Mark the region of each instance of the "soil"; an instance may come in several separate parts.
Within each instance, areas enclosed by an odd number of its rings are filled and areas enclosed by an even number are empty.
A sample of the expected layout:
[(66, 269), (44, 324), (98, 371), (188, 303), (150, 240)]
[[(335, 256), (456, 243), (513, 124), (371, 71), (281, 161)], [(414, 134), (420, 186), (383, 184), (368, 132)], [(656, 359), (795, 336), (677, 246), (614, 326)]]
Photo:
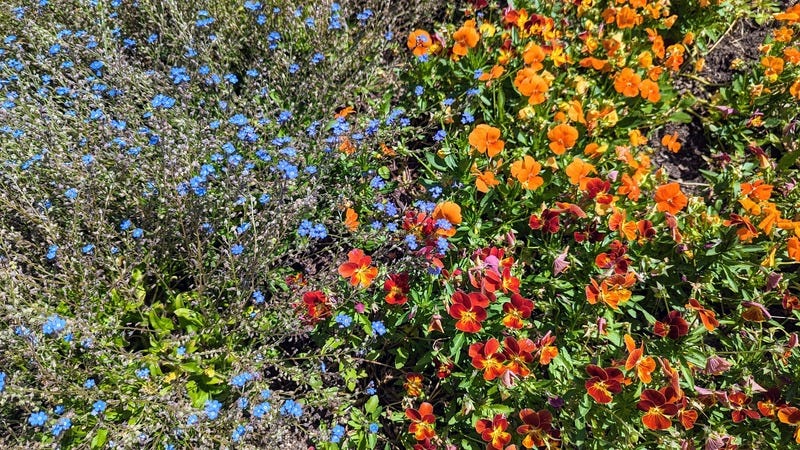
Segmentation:
[[(775, 26), (775, 22), (771, 21), (761, 25), (750, 19), (738, 19), (723, 37), (705, 57), (704, 69), (694, 77), (676, 77), (674, 87), (679, 94), (707, 100), (721, 87), (732, 82), (738, 71), (731, 66), (738, 60), (744, 62), (743, 67), (747, 67), (760, 58), (759, 48), (767, 35)], [(657, 131), (651, 138), (650, 145), (657, 150), (652, 162), (666, 170), (671, 178), (681, 183), (685, 191), (697, 195), (702, 195), (705, 184), (700, 169), (709, 169), (711, 165), (711, 153), (707, 145), (709, 141), (701, 119), (707, 113), (700, 108), (696, 108), (697, 116), (689, 123), (672, 123)], [(671, 152), (661, 144), (662, 136), (677, 132), (682, 146), (678, 153)], [(780, 2), (783, 10), (798, 0)]]

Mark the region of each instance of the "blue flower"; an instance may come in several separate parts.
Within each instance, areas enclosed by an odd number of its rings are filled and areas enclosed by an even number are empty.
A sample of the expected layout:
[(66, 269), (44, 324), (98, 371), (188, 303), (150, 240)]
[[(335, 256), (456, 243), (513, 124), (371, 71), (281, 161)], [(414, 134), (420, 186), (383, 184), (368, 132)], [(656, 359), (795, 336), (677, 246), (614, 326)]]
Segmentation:
[(74, 188), (68, 188), (64, 193), (65, 196), (69, 199), (74, 199), (76, 198), (78, 194), (78, 190)]
[(332, 429), (330, 442), (335, 443), (340, 443), (346, 431), (346, 429), (341, 425), (336, 424)]
[(271, 398), (272, 394), (271, 390), (269, 389), (262, 389), (260, 393), (260, 397), (265, 400)]
[(415, 250), (418, 248), (418, 244), (415, 235), (410, 234), (406, 236), (404, 240), (410, 250)]
[(449, 244), (447, 240), (443, 237), (438, 237), (436, 243), (438, 252), (441, 254), (445, 254), (449, 248)]
[(0, 393), (2, 393), (4, 391), (6, 382), (6, 377), (7, 377), (6, 373), (2, 372), (0, 372)]
[(474, 122), (474, 116), (468, 111), (464, 111), (462, 114), (461, 120), (462, 124), (468, 124)]
[(438, 130), (435, 135), (434, 134), (433, 140), (437, 142), (440, 142), (444, 140), (447, 134), (445, 130)]
[(241, 409), (246, 409), (249, 403), (249, 400), (245, 397), (240, 397), (237, 401), (237, 406)]
[(385, 181), (379, 176), (374, 176), (370, 182), (370, 186), (374, 189), (383, 189), (385, 186)]
[(180, 357), (184, 356), (186, 353), (186, 348), (183, 346), (179, 346), (176, 350), (176, 355)]
[(231, 381), (231, 385), (241, 388), (245, 386), (246, 383), (254, 379), (254, 375), (248, 372), (244, 372), (244, 373), (234, 376)]
[(379, 432), (379, 425), (376, 423), (370, 423), (369, 427), (368, 428), (369, 432), (374, 434)]
[(232, 255), (237, 256), (241, 254), (244, 250), (244, 246), (243, 246), (239, 244), (234, 244), (231, 248), (231, 253)]
[(339, 313), (335, 318), (335, 322), (340, 325), (338, 326), (341, 328), (345, 328), (349, 327), (352, 323), (352, 317), (344, 313)]
[(97, 416), (105, 411), (107, 407), (107, 403), (105, 401), (101, 400), (97, 400), (97, 401), (93, 403), (93, 408), (91, 412), (92, 415)]
[(204, 412), (209, 420), (215, 420), (219, 415), (222, 405), (219, 401), (215, 400), (207, 400), (204, 405)]
[(128, 230), (132, 225), (132, 221), (129, 219), (124, 219), (120, 224), (120, 229), (123, 231)]
[(374, 321), (370, 324), (372, 325), (373, 332), (380, 336), (386, 334), (387, 330), (385, 326), (382, 321)]
[(52, 314), (42, 326), (43, 333), (46, 335), (57, 334), (63, 330), (66, 326), (66, 320), (62, 318), (56, 314)]
[(95, 387), (96, 385), (96, 381), (92, 378), (88, 378), (84, 383), (83, 387), (87, 389), (91, 389)]
[(437, 186), (433, 186), (429, 188), (428, 187), (428, 192), (431, 194), (432, 198), (436, 199), (441, 195), (443, 191), (441, 187)]
[(188, 416), (187, 420), (187, 424), (188, 426), (192, 426), (198, 423), (199, 422), (199, 418), (196, 414), (192, 414)]
[(94, 245), (90, 243), (88, 243), (81, 248), (82, 253), (85, 254), (92, 254), (94, 249)]
[(246, 432), (247, 431), (245, 426), (243, 425), (238, 425), (237, 427), (232, 434), (232, 438), (233, 442), (239, 442)]
[(424, 93), (424, 89), (423, 86), (419, 85), (418, 84), (415, 88), (414, 92), (416, 96), (420, 96)]
[(54, 414), (59, 415), (61, 415), (64, 411), (65, 409), (63, 405), (57, 405), (54, 409)]
[(253, 416), (260, 419), (264, 417), (271, 409), (271, 405), (267, 402), (263, 402), (254, 406), (252, 412)]
[(300, 418), (303, 413), (302, 405), (298, 403), (291, 399), (289, 399), (284, 402), (279, 411), (281, 415), (286, 416), (291, 416), (296, 418)]
[(31, 413), (28, 419), (29, 424), (34, 427), (41, 427), (46, 423), (48, 416), (44, 411), (39, 411), (37, 412)]
[(51, 432), (54, 437), (58, 436), (70, 428), (71, 428), (72, 424), (71, 419), (66, 417), (62, 417), (64, 418), (59, 419), (56, 424), (55, 423), (51, 429)]
[(53, 244), (48, 247), (48, 251), (46, 255), (47, 260), (52, 260), (56, 258), (56, 254), (58, 249), (58, 245)]
[(150, 372), (149, 368), (144, 367), (139, 369), (135, 370), (135, 375), (140, 379), (148, 379), (150, 374)]

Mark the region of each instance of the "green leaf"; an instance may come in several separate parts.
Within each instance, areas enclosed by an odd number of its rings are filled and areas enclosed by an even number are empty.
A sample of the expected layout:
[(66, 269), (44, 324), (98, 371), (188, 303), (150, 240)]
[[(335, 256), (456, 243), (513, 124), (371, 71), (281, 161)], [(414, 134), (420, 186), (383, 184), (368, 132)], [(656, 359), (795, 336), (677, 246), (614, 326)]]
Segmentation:
[(373, 414), (377, 409), (379, 405), (379, 400), (377, 396), (378, 395), (372, 395), (368, 400), (365, 405), (364, 409), (367, 414)]
[(408, 359), (408, 355), (407, 351), (403, 348), (398, 348), (396, 351), (395, 366), (398, 370), (404, 367)]
[(683, 123), (687, 124), (692, 122), (692, 117), (687, 113), (682, 111), (678, 111), (674, 113), (668, 119), (673, 122)]
[(100, 429), (97, 433), (93, 438), (91, 442), (91, 449), (98, 449), (103, 447), (107, 441), (108, 431), (107, 429)]

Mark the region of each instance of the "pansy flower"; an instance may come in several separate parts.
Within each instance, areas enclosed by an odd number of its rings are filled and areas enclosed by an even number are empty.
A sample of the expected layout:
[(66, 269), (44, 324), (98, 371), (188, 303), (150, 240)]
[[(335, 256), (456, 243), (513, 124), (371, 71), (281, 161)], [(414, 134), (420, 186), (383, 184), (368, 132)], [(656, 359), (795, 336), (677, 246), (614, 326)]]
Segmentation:
[(586, 367), (586, 372), (592, 377), (585, 382), (585, 387), (589, 395), (597, 402), (603, 404), (609, 404), (613, 399), (613, 395), (622, 392), (622, 384), (626, 381), (621, 371), (613, 367), (605, 369), (591, 364)]
[(503, 450), (507, 444), (511, 442), (511, 434), (506, 431), (509, 425), (508, 421), (504, 415), (500, 414), (496, 414), (493, 419), (482, 419), (478, 420), (475, 426), (476, 431), (487, 444), (486, 450)]
[(678, 398), (670, 386), (661, 390), (645, 389), (640, 396), (640, 400), (637, 404), (637, 408), (645, 412), (642, 418), (642, 422), (648, 429), (655, 430), (664, 430), (670, 428), (672, 424), (671, 418), (678, 413), (678, 407), (672, 402)]
[(452, 297), (453, 303), (447, 311), (453, 318), (457, 320), (456, 327), (458, 330), (469, 333), (475, 333), (481, 330), (481, 323), (488, 317), (485, 309), (489, 304), (489, 299), (483, 294), (478, 292), (467, 294), (461, 291), (457, 291)]
[(406, 418), (412, 422), (407, 431), (415, 436), (413, 437), (418, 441), (422, 441), (433, 438), (436, 434), (435, 429), (435, 424), (436, 418), (433, 412), (433, 405), (427, 402), (423, 402), (418, 409), (407, 408), (405, 412)]
[(472, 359), (472, 364), (475, 368), (483, 371), (483, 377), (485, 381), (491, 381), (503, 375), (507, 370), (504, 364), (506, 357), (500, 350), (500, 342), (495, 338), (491, 338), (484, 343), (480, 342), (473, 344), (469, 347), (468, 354)]
[(388, 279), (384, 283), (384, 291), (386, 292), (385, 299), (388, 304), (397, 305), (402, 305), (408, 301), (407, 294), (409, 293), (410, 289), (408, 281), (409, 277), (407, 273), (403, 272), (398, 274), (390, 274)]
[[(560, 433), (552, 425), (552, 414), (546, 410), (535, 411), (526, 407), (519, 412), (519, 416), (523, 423), (516, 428), (517, 433), (523, 436), (522, 444), (526, 449), (551, 447), (551, 440), (558, 440)], [(553, 448), (557, 445), (552, 445)]]
[(348, 254), (348, 261), (340, 265), (337, 272), (344, 278), (350, 278), (350, 284), (353, 286), (360, 286), (364, 288), (370, 286), (373, 280), (378, 275), (378, 269), (370, 265), (372, 261), (370, 256), (365, 255), (361, 249), (353, 249)]

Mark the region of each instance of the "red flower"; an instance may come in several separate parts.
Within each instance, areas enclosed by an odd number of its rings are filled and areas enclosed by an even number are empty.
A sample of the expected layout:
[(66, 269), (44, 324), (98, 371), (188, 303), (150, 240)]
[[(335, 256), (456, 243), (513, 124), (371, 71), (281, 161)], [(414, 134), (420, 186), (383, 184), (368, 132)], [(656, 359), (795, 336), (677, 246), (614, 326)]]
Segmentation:
[(489, 299), (484, 295), (478, 292), (467, 295), (461, 291), (458, 291), (452, 295), (453, 304), (449, 308), (448, 312), (453, 318), (457, 319), (456, 328), (464, 332), (473, 333), (480, 331), (481, 327), (481, 322), (485, 320), (487, 316), (485, 309), (489, 304)]
[(303, 304), (306, 309), (305, 314), (304, 321), (309, 324), (315, 324), (321, 320), (331, 316), (332, 310), (327, 298), (323, 292), (319, 291), (310, 291), (303, 294)]
[(522, 319), (528, 319), (530, 316), (534, 307), (534, 302), (521, 296), (517, 293), (512, 293), (509, 302), (503, 304), (503, 311), (505, 315), (501, 322), (507, 327), (514, 329), (521, 329), (523, 325)]
[(407, 408), (405, 412), (407, 418), (412, 421), (408, 431), (413, 434), (416, 440), (421, 441), (432, 438), (436, 435), (435, 430), (435, 423), (436, 419), (433, 413), (433, 406), (427, 402), (423, 402), (418, 409)]
[(499, 352), (500, 344), (496, 338), (491, 338), (485, 343), (480, 342), (473, 344), (469, 347), (468, 355), (472, 358), (472, 366), (483, 371), (483, 376), (484, 380), (489, 381), (493, 380), (498, 377), (503, 375), (507, 370), (503, 363), (506, 359), (504, 355)]
[(480, 434), (482, 439), (487, 442), (487, 450), (503, 450), (504, 446), (510, 442), (511, 438), (511, 434), (506, 431), (509, 425), (507, 420), (503, 414), (496, 414), (492, 420), (486, 419), (481, 419), (476, 423), (475, 428), (476, 432)]
[(405, 376), (406, 380), (403, 386), (406, 391), (407, 395), (411, 397), (417, 397), (422, 395), (423, 389), (423, 375), (416, 373), (409, 373)]
[(671, 425), (671, 417), (678, 413), (678, 408), (675, 404), (670, 402), (670, 400), (675, 400), (676, 396), (671, 387), (667, 387), (659, 391), (651, 389), (647, 389), (643, 391), (637, 404), (637, 408), (645, 412), (642, 421), (645, 426), (652, 430), (663, 430), (668, 429)]
[(385, 297), (386, 302), (390, 304), (399, 305), (406, 303), (408, 299), (406, 295), (410, 292), (410, 288), (408, 283), (409, 277), (407, 273), (402, 273), (398, 274), (390, 274), (388, 279), (384, 282), (384, 289), (387, 293)]
[(747, 395), (740, 391), (734, 391), (728, 395), (729, 404), (732, 410), (731, 415), (734, 423), (739, 423), (747, 419), (745, 418), (758, 419), (762, 416), (758, 411), (747, 409), (746, 406), (750, 404), (751, 398), (746, 396)]
[(365, 288), (369, 286), (378, 273), (378, 268), (371, 266), (371, 257), (365, 255), (361, 249), (353, 249), (348, 254), (348, 261), (339, 266), (338, 273), (345, 278), (350, 278), (350, 284), (353, 286), (360, 286)]
[(552, 427), (552, 415), (546, 410), (536, 411), (527, 408), (520, 411), (519, 415), (523, 424), (516, 428), (517, 433), (524, 436), (522, 443), (524, 447), (529, 449), (533, 448), (548, 447), (551, 440), (557, 440), (559, 436), (559, 432)]
[(679, 311), (674, 310), (669, 313), (665, 322), (661, 322), (657, 321), (654, 325), (654, 333), (662, 337), (668, 337), (672, 339), (677, 339), (688, 334), (689, 330), (689, 326), (687, 321), (683, 319)]
[(588, 394), (594, 398), (598, 403), (605, 404), (610, 403), (613, 399), (612, 395), (621, 392), (622, 388), (622, 384), (625, 380), (623, 374), (619, 369), (613, 368), (604, 369), (595, 365), (587, 365), (586, 370), (591, 377), (585, 384)]
[(503, 354), (507, 360), (506, 368), (513, 373), (521, 377), (526, 377), (531, 374), (528, 366), (533, 360), (532, 352), (536, 351), (536, 346), (530, 339), (524, 338), (518, 341), (513, 337), (507, 336), (504, 341), (504, 347)]

